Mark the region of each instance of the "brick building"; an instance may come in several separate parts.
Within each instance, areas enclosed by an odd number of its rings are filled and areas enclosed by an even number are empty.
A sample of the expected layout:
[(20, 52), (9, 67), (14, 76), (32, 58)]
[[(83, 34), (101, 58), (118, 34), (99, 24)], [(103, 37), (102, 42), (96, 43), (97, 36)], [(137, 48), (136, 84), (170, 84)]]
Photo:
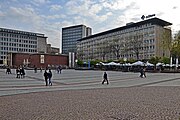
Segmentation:
[(51, 67), (55, 67), (59, 65), (61, 65), (65, 67), (68, 66), (68, 56), (66, 55), (60, 55), (41, 53), (30, 54), (28, 53), (9, 53), (8, 56), (8, 65), (11, 66), (18, 66), (22, 65), (28, 67), (34, 67), (41, 68), (39, 67), (45, 68), (49, 66)]

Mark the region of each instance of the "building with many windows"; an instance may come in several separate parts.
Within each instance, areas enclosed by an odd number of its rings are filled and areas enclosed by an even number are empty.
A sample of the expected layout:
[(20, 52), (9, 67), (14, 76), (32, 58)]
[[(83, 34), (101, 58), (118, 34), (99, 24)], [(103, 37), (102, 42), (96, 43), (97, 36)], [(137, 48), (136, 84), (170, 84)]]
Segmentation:
[(64, 54), (68, 54), (70, 52), (76, 52), (77, 39), (78, 40), (82, 38), (86, 37), (92, 34), (92, 29), (89, 27), (84, 26), (86, 25), (75, 25), (77, 26), (73, 26), (62, 28), (62, 53)]
[(46, 53), (47, 50), (46, 49), (47, 41), (46, 43), (47, 38), (44, 34), (36, 33), (29, 32), (16, 30), (3, 28), (0, 28), (0, 64), (7, 64), (7, 54), (10, 53)]
[(140, 60), (145, 59), (149, 59), (154, 56), (158, 56), (160, 57), (164, 56), (169, 57), (170, 53), (169, 50), (166, 49), (162, 47), (163, 37), (166, 33), (167, 39), (171, 40), (171, 30), (169, 26), (173, 24), (158, 18), (152, 18), (150, 19), (145, 20), (135, 23), (129, 23), (124, 26), (110, 30), (96, 34), (78, 40), (77, 49), (77, 55), (78, 59), (85, 60), (96, 60), (94, 59), (103, 60), (107, 60), (132, 59), (136, 59)]

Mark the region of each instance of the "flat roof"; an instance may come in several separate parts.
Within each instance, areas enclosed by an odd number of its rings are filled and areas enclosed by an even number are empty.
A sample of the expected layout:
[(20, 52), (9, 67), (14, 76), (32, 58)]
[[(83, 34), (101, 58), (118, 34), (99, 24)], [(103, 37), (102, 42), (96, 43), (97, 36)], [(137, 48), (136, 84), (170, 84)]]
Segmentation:
[(32, 55), (46, 55), (59, 56), (69, 56), (66, 54), (60, 54), (62, 53), (57, 54), (45, 53), (32, 53), (18, 52), (10, 52), (7, 54), (14, 54), (12, 55), (16, 54), (20, 54), (23, 55), (21, 54)]
[(149, 23), (153, 24), (154, 25), (159, 25), (165, 27), (163, 26), (167, 26), (172, 25), (172, 23), (165, 21), (161, 19), (154, 17), (156, 18), (153, 18), (141, 21), (136, 23), (132, 23), (125, 26), (120, 27), (106, 31), (99, 33), (86, 37), (83, 38), (78, 40), (79, 41), (85, 40), (91, 38), (97, 37), (103, 35), (111, 33), (122, 30), (130, 28), (140, 26), (138, 25), (143, 25)]
[(82, 25), (77, 25), (66, 27), (62, 28), (63, 30), (73, 28), (84, 26), (86, 25), (80, 24)]
[[(45, 37), (45, 34), (39, 33), (29, 32), (20, 30), (12, 29), (4, 28), (0, 28), (0, 32), (5, 32), (19, 34), (28, 35), (40, 37)], [(47, 37), (46, 36), (46, 38), (47, 38)]]

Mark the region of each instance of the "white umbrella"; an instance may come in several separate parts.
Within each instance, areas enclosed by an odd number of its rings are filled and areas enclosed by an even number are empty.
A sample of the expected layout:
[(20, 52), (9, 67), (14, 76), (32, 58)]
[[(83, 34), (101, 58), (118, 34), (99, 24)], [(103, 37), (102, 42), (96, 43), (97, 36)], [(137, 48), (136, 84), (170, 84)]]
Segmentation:
[(137, 65), (141, 66), (144, 66), (145, 64), (143, 62), (139, 61), (136, 62), (131, 64), (134, 66), (139, 66)]
[(124, 66), (131, 66), (133, 65), (129, 63), (125, 63), (125, 64), (122, 65)]
[(150, 63), (147, 61), (145, 65), (148, 66), (154, 66), (154, 64)]
[(97, 66), (101, 64), (100, 63), (96, 63)]
[(100, 62), (100, 64), (105, 65), (109, 65), (106, 63)]
[(160, 66), (160, 65), (164, 66), (166, 64), (158, 62), (156, 65), (156, 66)]
[(114, 62), (110, 62), (110, 63), (107, 64), (109, 65), (118, 65), (118, 64)]

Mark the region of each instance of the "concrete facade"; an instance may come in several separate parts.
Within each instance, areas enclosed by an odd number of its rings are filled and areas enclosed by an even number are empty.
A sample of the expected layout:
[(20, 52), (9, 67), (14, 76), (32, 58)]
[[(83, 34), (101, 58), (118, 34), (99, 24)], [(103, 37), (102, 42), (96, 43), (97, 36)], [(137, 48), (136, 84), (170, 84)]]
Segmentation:
[(8, 53), (12, 52), (17, 53), (35, 53), (39, 52), (42, 53), (46, 53), (46, 42), (47, 38), (44, 34), (29, 32), (17, 30), (12, 29), (0, 28), (0, 62), (3, 62), (0, 64), (7, 64), (7, 58), (6, 58)]
[[(100, 33), (83, 38), (80, 40), (78, 40), (77, 47), (77, 53), (78, 59), (85, 60), (96, 60), (94, 59), (103, 60), (115, 60), (122, 59), (126, 58), (127, 60), (130, 59), (150, 59), (150, 58), (155, 56), (162, 57), (164, 56), (169, 57), (170, 53), (167, 49), (163, 49), (163, 47), (161, 46), (163, 38), (162, 38), (164, 31), (170, 36), (169, 39), (171, 39), (171, 30), (172, 29), (168, 28), (172, 24), (158, 18), (152, 18), (146, 20), (135, 23), (131, 23), (121, 27), (110, 30)], [(138, 52), (138, 57), (137, 55)]]

